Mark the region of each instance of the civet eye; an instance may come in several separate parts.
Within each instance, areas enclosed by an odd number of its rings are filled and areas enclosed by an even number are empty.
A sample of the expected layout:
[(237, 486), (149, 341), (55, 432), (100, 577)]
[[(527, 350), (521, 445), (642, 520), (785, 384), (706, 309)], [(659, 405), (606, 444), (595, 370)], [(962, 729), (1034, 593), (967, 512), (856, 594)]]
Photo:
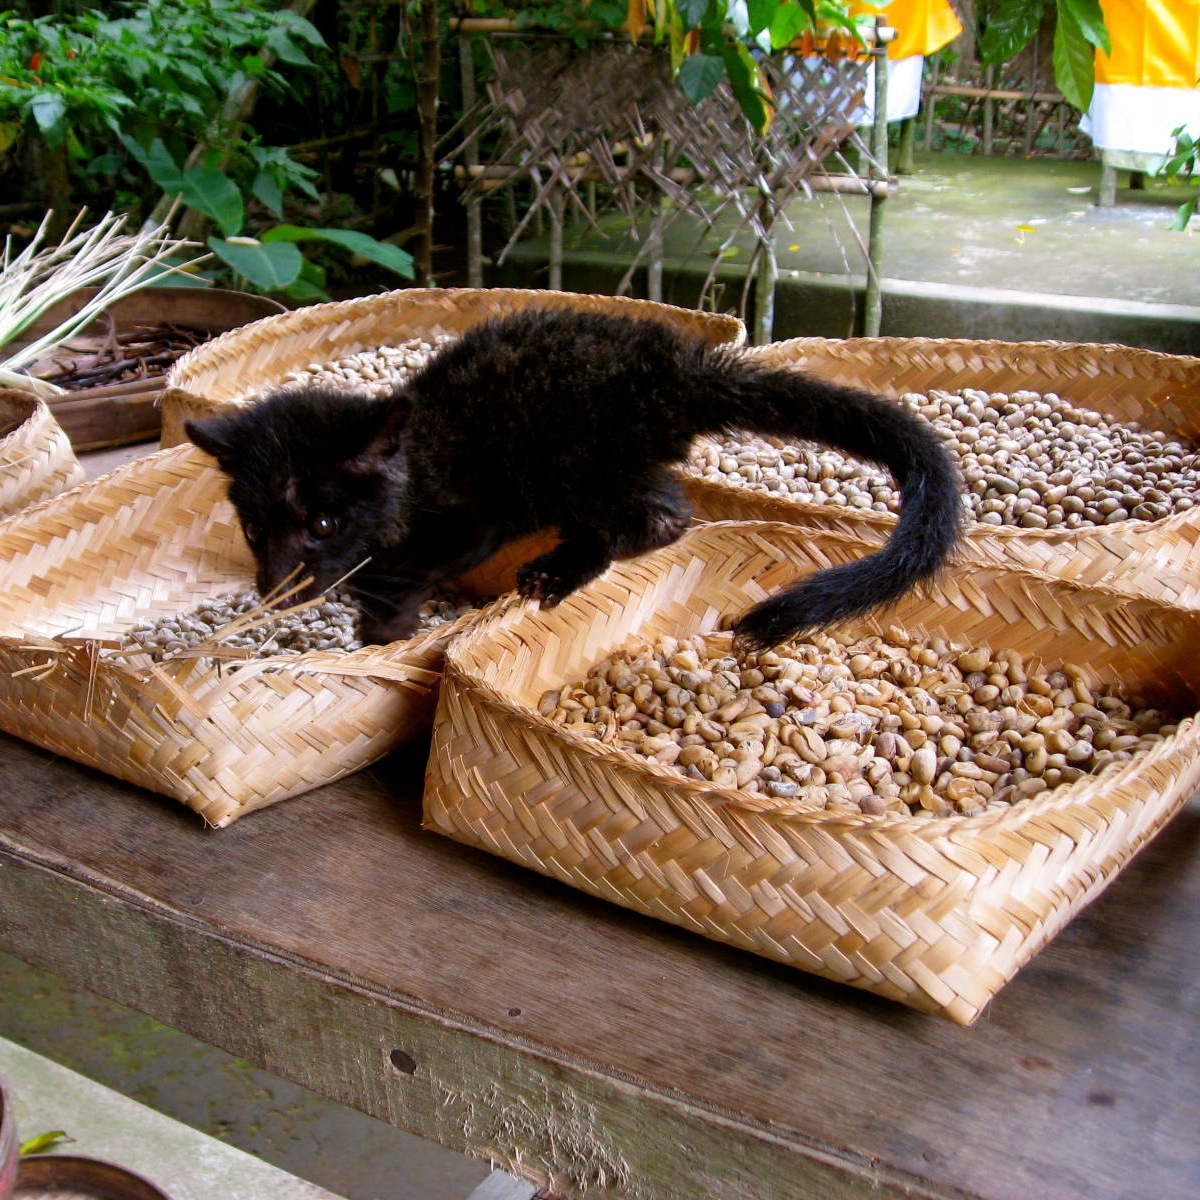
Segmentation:
[(337, 524), (333, 518), (323, 514), (318, 514), (310, 520), (308, 527), (309, 536), (316, 540), (325, 540), (336, 534)]
[(260, 541), (260, 528), (252, 523), (245, 523), (243, 526), (243, 533), (246, 541), (252, 545)]

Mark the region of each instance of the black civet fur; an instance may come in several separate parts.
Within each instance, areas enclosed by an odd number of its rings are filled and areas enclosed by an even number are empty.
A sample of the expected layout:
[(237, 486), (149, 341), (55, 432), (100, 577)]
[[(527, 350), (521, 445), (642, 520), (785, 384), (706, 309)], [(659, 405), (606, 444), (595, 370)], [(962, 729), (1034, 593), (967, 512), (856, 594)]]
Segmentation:
[(950, 455), (928, 425), (896, 403), (787, 369), (761, 366), (735, 348), (711, 348), (656, 322), (569, 311), (537, 310), (483, 323), (441, 350), (389, 398), (369, 399), (317, 387), (283, 390), (231, 414), (186, 424), (188, 434), (232, 478), (229, 491), (258, 564), (258, 586), (265, 594), (301, 564), (318, 592), (344, 575), (361, 608), (363, 638), (383, 642), (411, 634), (419, 605), (441, 584), (477, 564), (509, 540), (554, 526), (562, 541), (522, 567), (518, 576), (521, 593), (552, 605), (605, 570), (612, 560), (672, 543), (689, 523), (689, 509), (669, 466), (684, 460), (694, 437), (733, 429), (822, 442), (888, 467), (901, 489), (902, 512), (894, 533), (881, 549), (849, 564), (818, 572), (749, 609), (733, 626), (743, 646), (763, 647), (894, 600), (942, 565), (956, 542), (962, 514), (959, 478)]

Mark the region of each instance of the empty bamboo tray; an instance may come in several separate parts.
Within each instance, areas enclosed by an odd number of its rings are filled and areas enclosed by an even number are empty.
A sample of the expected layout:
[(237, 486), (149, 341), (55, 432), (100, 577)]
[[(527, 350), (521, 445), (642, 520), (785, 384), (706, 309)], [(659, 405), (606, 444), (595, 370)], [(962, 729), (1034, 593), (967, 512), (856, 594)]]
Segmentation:
[[(124, 635), (137, 620), (187, 612), (202, 600), (251, 588), (254, 566), (225, 491), (226, 479), (199, 450), (184, 445), (147, 456), (35, 509), (0, 521), (0, 728), (38, 745), (181, 801), (214, 826), (224, 826), (246, 812), (344, 776), (373, 762), (405, 740), (428, 734), (444, 644), (472, 615), (396, 643), (346, 652), (321, 651), (247, 659), (234, 666), (206, 657), (151, 658), (121, 650)], [(511, 564), (498, 559), (493, 579), (481, 570), (473, 578), (483, 593), (511, 586)]]
[(57, 422), (47, 404), (30, 392), (9, 388), (0, 388), (0, 515), (15, 512), (38, 501), (56, 495), (83, 481), (84, 473), (76, 458), (67, 435)]
[(658, 320), (713, 344), (740, 343), (745, 340), (745, 326), (736, 318), (632, 298), (520, 289), (431, 289), (402, 289), (379, 295), (317, 305), (263, 319), (214, 339), (183, 356), (170, 371), (162, 399), (163, 417), (162, 446), (170, 446), (185, 440), (183, 421), (212, 415), (284, 384), (292, 372), (303, 371), (312, 364), (327, 364), (383, 346), (399, 346), (411, 338), (457, 337), (479, 321), (530, 308), (568, 308)]
[(542, 693), (575, 681), (633, 634), (654, 639), (709, 631), (793, 577), (862, 555), (863, 544), (832, 534), (775, 523), (716, 523), (690, 530), (678, 543), (616, 567), (551, 610), (516, 601), (497, 606), (448, 648), (423, 804), (426, 827), (498, 854), (618, 904), (783, 962), (969, 1024), (1022, 965), (1110, 882), (1126, 861), (1180, 808), (1200, 783), (1200, 731), (1191, 715), (1200, 705), (1195, 665), (1200, 647), (1200, 614), (1001, 566), (958, 567), (861, 628), (879, 633), (895, 626), (962, 645), (1015, 650), (1048, 666), (1078, 664), (1098, 683), (1120, 682), (1153, 703), (1188, 715), (1159, 743), (1131, 759), (1014, 804), (972, 815), (923, 818), (817, 810), (804, 802), (724, 789), (554, 724), (537, 710)]
[[(894, 338), (821, 339), (800, 338), (755, 348), (749, 353), (762, 362), (797, 367), (821, 378), (897, 397), (909, 392), (974, 388), (987, 392), (1053, 392), (1075, 404), (1119, 420), (1200, 442), (1200, 359), (1115, 345)], [(1025, 566), (1084, 583), (1109, 587), (1200, 608), (1200, 493), (1197, 507), (1155, 521), (1131, 519), (1103, 527), (1030, 529), (969, 522), (964, 553), (972, 559)], [(688, 476), (688, 490), (699, 516), (710, 520), (759, 519), (796, 522), (878, 542), (889, 535), (897, 519), (891, 514), (808, 501)]]

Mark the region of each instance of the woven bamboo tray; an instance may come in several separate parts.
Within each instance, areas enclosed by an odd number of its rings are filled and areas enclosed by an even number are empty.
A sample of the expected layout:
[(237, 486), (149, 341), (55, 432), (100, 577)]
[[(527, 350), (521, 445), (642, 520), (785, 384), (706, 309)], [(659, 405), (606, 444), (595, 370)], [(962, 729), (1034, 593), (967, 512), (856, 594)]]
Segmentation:
[[(448, 649), (423, 802), (426, 826), (625, 906), (785, 963), (969, 1024), (1023, 964), (1111, 881), (1123, 864), (1172, 816), (1200, 784), (1200, 729), (1191, 715), (1150, 752), (1009, 807), (975, 815), (926, 819), (814, 811), (803, 802), (716, 788), (621, 749), (568, 732), (536, 711), (542, 692), (577, 679), (632, 634), (652, 639), (707, 631), (808, 568), (832, 565), (862, 555), (863, 543), (794, 525), (726, 522), (693, 528), (676, 544), (614, 568), (552, 610), (515, 602), (499, 605)], [(1190, 714), (1200, 706), (1195, 664), (1200, 647), (1200, 614), (1005, 567), (956, 568), (861, 629), (878, 633), (893, 625), (963, 644), (1015, 649), (1051, 668), (1071, 663), (1091, 669), (1097, 682), (1119, 681), (1151, 703)]]
[[(121, 656), (118, 642), (136, 620), (186, 612), (202, 600), (252, 587), (253, 563), (225, 494), (225, 478), (190, 444), (152, 454), (0, 525), (0, 728), (49, 749), (185, 803), (213, 826), (224, 826), (246, 812), (354, 772), (430, 728), (444, 645), (472, 616), (391, 645), (346, 653), (318, 652), (249, 659), (233, 669), (208, 657), (152, 662), (148, 655)], [(482, 594), (511, 586), (511, 564), (500, 563), (490, 580), (481, 569), (474, 578)]]
[(184, 442), (184, 420), (207, 417), (282, 384), (291, 372), (417, 337), (457, 336), (482, 320), (533, 307), (568, 308), (660, 320), (680, 330), (700, 336), (712, 344), (744, 342), (745, 326), (735, 317), (702, 312), (639, 299), (524, 289), (411, 289), (313, 306), (264, 319), (216, 338), (183, 356), (169, 372), (163, 398), (162, 446)]
[[(991, 392), (1026, 390), (1055, 393), (1079, 405), (1124, 421), (1200, 441), (1200, 359), (1113, 345), (892, 338), (827, 339), (801, 338), (751, 349), (751, 356), (772, 364), (793, 365), (827, 380), (861, 387), (894, 397), (910, 392), (972, 387)], [(1200, 511), (1199, 507), (1157, 521), (1129, 520), (1101, 528), (1031, 530), (970, 522), (963, 550), (970, 559), (1026, 566), (1064, 578), (1200, 608)], [(893, 515), (810, 502), (689, 477), (686, 485), (698, 515), (708, 520), (747, 519), (779, 520), (826, 528), (876, 542), (888, 537), (897, 520)]]
[(84, 473), (75, 456), (68, 438), (53, 416), (47, 404), (30, 393), (18, 389), (0, 388), (0, 515), (12, 513), (33, 503), (58, 494), (82, 481)]

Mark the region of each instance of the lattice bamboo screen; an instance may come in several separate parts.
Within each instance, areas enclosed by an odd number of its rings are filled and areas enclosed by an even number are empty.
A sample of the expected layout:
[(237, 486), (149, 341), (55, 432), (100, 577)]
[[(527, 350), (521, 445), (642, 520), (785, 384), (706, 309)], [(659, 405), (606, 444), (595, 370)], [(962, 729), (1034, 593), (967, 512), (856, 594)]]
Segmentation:
[[(706, 232), (721, 229), (722, 247), (748, 231), (757, 246), (752, 271), (793, 199), (816, 190), (872, 191), (869, 179), (840, 177), (840, 184), (831, 184), (826, 162), (852, 140), (863, 159), (870, 155), (858, 136), (871, 57), (828, 42), (821, 53), (788, 53), (763, 60), (776, 112), (765, 135), (755, 132), (726, 84), (695, 106), (671, 77), (666, 50), (613, 40), (580, 48), (563, 38), (519, 35), (485, 38), (493, 69), (485, 91), (463, 120), (466, 134), (456, 150), (485, 160), (467, 170), (467, 198), (476, 200), (499, 186), (529, 185), (530, 197), (500, 257), (501, 261), (541, 213), (560, 223), (564, 214), (595, 224), (601, 214), (614, 208), (629, 218), (637, 236), (620, 290), (628, 290), (637, 270), (659, 251), (664, 230), (686, 213)], [(719, 253), (703, 287), (706, 294), (716, 275)]]

